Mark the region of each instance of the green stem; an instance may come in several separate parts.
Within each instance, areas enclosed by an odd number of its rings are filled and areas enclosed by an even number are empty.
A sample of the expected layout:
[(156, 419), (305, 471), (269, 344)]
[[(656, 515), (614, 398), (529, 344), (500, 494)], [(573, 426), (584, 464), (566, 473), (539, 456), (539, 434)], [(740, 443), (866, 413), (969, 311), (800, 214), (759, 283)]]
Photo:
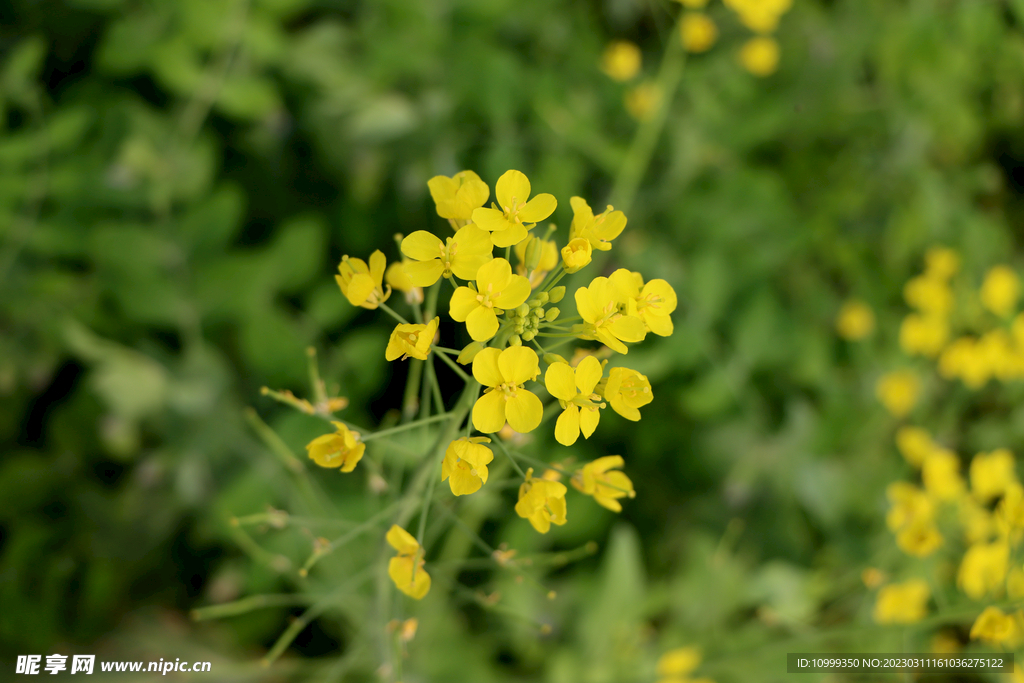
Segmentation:
[(436, 314), (437, 304), (439, 293), (441, 286), (439, 282), (431, 286), (428, 290), (426, 304), (426, 314), (424, 320), (432, 320)]
[(442, 353), (436, 355), (446, 364), (465, 382), (469, 383), (472, 379), (457, 363)]
[(422, 425), (449, 419), (452, 413), (444, 413), (442, 414), (428, 417), (411, 422), (361, 436), (360, 439), (365, 442), (412, 429)]
[(525, 479), (526, 475), (525, 473), (505, 446), (500, 437), (496, 434), (492, 434), (493, 437), (492, 442), (496, 443), (509, 460), (518, 473)]
[[(403, 324), (409, 324), (407, 320), (388, 306), (384, 302), (379, 303), (379, 308), (384, 311), (400, 323)], [(430, 317), (433, 318), (432, 314)]]
[(312, 596), (293, 594), (266, 594), (251, 596), (231, 602), (192, 609), (189, 616), (195, 621), (200, 621), (242, 615), (262, 608), (308, 604)]
[(416, 407), (418, 400), (417, 396), (425, 363), (425, 361), (415, 359), (410, 359), (409, 373), (403, 397), (402, 422), (406, 423), (412, 418), (416, 411)]

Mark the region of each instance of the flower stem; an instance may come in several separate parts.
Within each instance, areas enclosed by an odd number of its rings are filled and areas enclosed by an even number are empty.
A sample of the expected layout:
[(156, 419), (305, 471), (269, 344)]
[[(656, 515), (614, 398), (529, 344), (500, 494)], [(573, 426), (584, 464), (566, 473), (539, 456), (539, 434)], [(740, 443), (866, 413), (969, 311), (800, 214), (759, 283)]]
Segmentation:
[[(465, 382), (470, 382), (472, 378), (461, 368), (458, 365), (458, 364), (443, 353), (439, 353), (435, 355), (444, 362)], [(462, 353), (457, 351), (446, 349), (442, 350), (452, 353)], [(438, 346), (433, 348), (438, 349)]]
[(403, 324), (409, 324), (407, 320), (388, 306), (384, 302), (379, 303), (379, 308), (383, 310), (400, 323)]
[(501, 439), (497, 434), (492, 434), (493, 437), (492, 441), (497, 444), (502, 451), (510, 461), (513, 466), (521, 476), (525, 479), (525, 473), (504, 444)]
[(443, 413), (441, 414), (424, 418), (411, 422), (386, 429), (360, 436), (360, 439), (365, 442), (411, 429), (430, 423), (451, 419), (452, 413)]

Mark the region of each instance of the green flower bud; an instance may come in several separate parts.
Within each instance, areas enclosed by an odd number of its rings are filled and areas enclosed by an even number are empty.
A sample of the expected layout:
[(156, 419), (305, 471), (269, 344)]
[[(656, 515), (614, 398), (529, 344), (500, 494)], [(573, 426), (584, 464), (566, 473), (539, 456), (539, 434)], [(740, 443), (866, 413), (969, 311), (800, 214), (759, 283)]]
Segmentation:
[(486, 343), (482, 342), (472, 342), (465, 347), (460, 353), (456, 360), (459, 364), (466, 365), (470, 364), (478, 353), (486, 347)]
[(549, 301), (552, 303), (557, 303), (561, 301), (565, 294), (566, 290), (565, 286), (559, 286), (552, 289), (549, 293)]
[(552, 353), (548, 353), (543, 356), (543, 360), (546, 364), (550, 365), (558, 362), (567, 363), (567, 361), (561, 356), (557, 354)]
[(545, 320), (548, 322), (554, 322), (558, 317), (560, 313), (560, 309), (557, 308), (553, 308), (548, 310), (545, 316)]
[(509, 346), (522, 346), (522, 340), (518, 334), (513, 334), (509, 340)]
[(534, 339), (536, 335), (536, 330), (528, 330), (521, 334), (522, 340), (526, 341), (530, 341)]
[(523, 302), (516, 310), (520, 317), (524, 317), (528, 315), (531, 309), (529, 305)]

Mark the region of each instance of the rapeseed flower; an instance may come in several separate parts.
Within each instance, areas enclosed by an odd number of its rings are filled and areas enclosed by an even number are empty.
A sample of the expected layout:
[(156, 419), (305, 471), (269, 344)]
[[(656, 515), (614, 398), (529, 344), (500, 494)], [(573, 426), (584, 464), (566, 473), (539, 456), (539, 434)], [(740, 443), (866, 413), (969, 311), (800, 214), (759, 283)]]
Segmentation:
[(475, 209), (484, 205), (489, 197), (489, 187), (479, 177), (476, 173), (470, 170), (463, 170), (450, 178), (445, 176), (436, 176), (427, 181), (428, 187), (435, 204), (438, 215), (443, 218), (460, 221), (469, 221)]
[(388, 361), (393, 361), (400, 358), (404, 360), (411, 357), (421, 360), (426, 360), (439, 324), (439, 318), (436, 317), (427, 324), (398, 324), (390, 336), (385, 355)]
[(700, 651), (693, 646), (677, 648), (666, 652), (659, 658), (656, 669), (658, 677), (676, 681), (687, 680), (691, 672), (695, 670), (700, 663), (702, 658)]
[(394, 524), (386, 534), (386, 541), (398, 552), (397, 556), (390, 559), (388, 569), (388, 574), (398, 589), (407, 595), (418, 600), (423, 598), (430, 589), (431, 581), (429, 574), (423, 569), (424, 562), (422, 549), (416, 539), (405, 530)]
[(570, 241), (579, 238), (587, 239), (594, 250), (607, 251), (611, 249), (611, 241), (617, 238), (625, 227), (627, 220), (623, 212), (614, 210), (612, 206), (608, 205), (605, 211), (595, 216), (589, 204), (582, 197), (573, 197), (569, 200), (574, 213), (570, 228)]
[(972, 626), (970, 633), (970, 638), (984, 641), (993, 645), (1001, 645), (1010, 648), (1015, 648), (1021, 641), (1024, 634), (1024, 614), (1019, 610), (1013, 614), (1006, 614), (996, 607), (990, 606), (983, 610)]
[(926, 252), (925, 257), (926, 268), (925, 273), (926, 277), (942, 280), (947, 280), (958, 272), (960, 265), (960, 257), (956, 251), (947, 247), (936, 246), (931, 248)]
[(517, 274), (528, 277), (531, 288), (539, 286), (550, 271), (557, 266), (559, 259), (559, 251), (554, 241), (534, 236), (517, 243), (514, 249), (518, 262), (516, 268)]
[(566, 246), (562, 248), (561, 253), (563, 266), (566, 272), (571, 274), (577, 272), (590, 263), (592, 259), (592, 245), (588, 239), (577, 237), (570, 240)]
[(959, 338), (950, 344), (940, 355), (938, 363), (938, 373), (945, 379), (959, 378), (968, 388), (978, 389), (985, 385), (992, 376), (992, 370), (989, 364), (987, 354), (981, 349), (978, 341), (972, 337), (966, 336)]
[(524, 277), (513, 274), (509, 262), (502, 258), (496, 258), (480, 266), (477, 275), (475, 288), (464, 286), (457, 287), (450, 300), (450, 316), (458, 322), (465, 322), (470, 335), (474, 341), (486, 341), (492, 338), (500, 327), (496, 316), (505, 309), (518, 307), (526, 301), (531, 291), (529, 281)]
[(403, 292), (405, 298), (407, 303), (422, 303), (424, 299), (422, 287), (415, 285), (406, 269), (406, 265), (411, 264), (409, 260), (404, 259), (400, 262), (392, 263), (385, 272), (384, 281), (395, 290)]
[(914, 578), (901, 583), (888, 585), (881, 588), (876, 599), (873, 615), (874, 621), (879, 624), (908, 624), (917, 622), (924, 618), (927, 613), (927, 604), (930, 597), (930, 590), (926, 580)]
[(539, 373), (539, 362), (535, 351), (529, 347), (517, 346), (501, 350), (491, 347), (481, 350), (474, 359), (472, 369), (473, 377), (486, 388), (483, 395), (476, 401), (472, 413), (473, 426), (482, 433), (494, 433), (500, 431), (507, 421), (512, 429), (520, 433), (530, 432), (539, 425), (543, 414), (543, 406), (539, 398), (532, 392), (523, 388), (524, 383), (535, 379)]
[(494, 247), (509, 247), (517, 244), (527, 237), (529, 229), (537, 223), (549, 217), (558, 205), (554, 196), (550, 194), (540, 194), (530, 200), (531, 186), (526, 175), (516, 170), (509, 170), (498, 179), (495, 189), (497, 205), (492, 208), (478, 208), (473, 211), (472, 220), (479, 227), (490, 232)]
[(383, 280), (386, 263), (386, 259), (383, 253), (378, 250), (372, 253), (369, 259), (369, 265), (361, 259), (344, 256), (338, 267), (339, 273), (335, 278), (343, 294), (352, 305), (375, 310), (380, 304), (388, 299), (392, 290), (390, 285), (383, 287)]
[(642, 55), (638, 46), (630, 41), (617, 40), (609, 43), (602, 54), (601, 63), (601, 70), (610, 78), (616, 81), (623, 82), (630, 80), (639, 73), (642, 61)]
[(887, 488), (886, 495), (892, 505), (886, 517), (886, 523), (889, 529), (895, 532), (914, 523), (930, 523), (934, 518), (935, 510), (933, 501), (924, 491), (912, 484), (902, 481), (892, 482)]
[(835, 325), (840, 336), (847, 340), (854, 341), (862, 339), (871, 334), (875, 326), (875, 317), (873, 311), (865, 302), (858, 300), (849, 300), (843, 304), (838, 313)]
[(740, 48), (739, 59), (743, 67), (753, 75), (763, 77), (773, 74), (777, 69), (780, 57), (778, 44), (773, 38), (760, 36), (750, 39)]
[(979, 293), (982, 304), (989, 310), (1000, 317), (1007, 317), (1014, 312), (1021, 292), (1021, 286), (1020, 279), (1014, 271), (1005, 265), (999, 265), (990, 269), (986, 275)]
[(905, 317), (901, 324), (899, 335), (899, 345), (909, 355), (919, 355), (931, 358), (938, 356), (949, 338), (949, 323), (945, 317), (933, 314), (926, 315), (910, 314)]
[(473, 224), (469, 224), (459, 229), (453, 237), (448, 237), (445, 242), (431, 233), (423, 230), (413, 232), (402, 241), (401, 249), (404, 254), (414, 260), (405, 264), (405, 269), (413, 283), (420, 287), (427, 287), (437, 282), (440, 277), (451, 278), (453, 274), (464, 280), (474, 280), (481, 266), (493, 258), (493, 247), (489, 234)]
[(914, 277), (906, 283), (903, 290), (905, 300), (912, 307), (924, 313), (942, 316), (948, 315), (954, 308), (954, 296), (946, 281), (937, 277), (926, 275)]
[(618, 353), (628, 353), (628, 349), (623, 342), (640, 342), (646, 337), (646, 327), (643, 320), (635, 316), (623, 314), (622, 309), (628, 307), (628, 301), (624, 293), (606, 277), (596, 277), (588, 287), (581, 287), (576, 290), (575, 297), (578, 312), (585, 322), (574, 327), (573, 332), (582, 339), (598, 340)]
[(673, 329), (671, 316), (677, 305), (677, 297), (673, 288), (664, 279), (654, 279), (645, 284), (641, 273), (618, 269), (610, 275), (609, 279), (627, 299), (626, 311), (631, 315), (638, 317), (644, 322), (645, 330), (663, 337), (671, 336)]
[(591, 356), (586, 358), (574, 369), (567, 363), (561, 362), (551, 363), (545, 374), (545, 384), (551, 395), (558, 399), (563, 411), (557, 420), (555, 428), (555, 439), (563, 445), (570, 446), (575, 443), (582, 431), (585, 438), (589, 438), (598, 425), (600, 417), (599, 409), (606, 405), (595, 392), (596, 385), (601, 380), (603, 372), (602, 364), (595, 358)]
[(928, 431), (922, 428), (913, 426), (904, 426), (897, 429), (895, 440), (898, 449), (908, 463), (920, 468), (928, 455), (937, 448), (937, 446)]
[(309, 443), (306, 447), (309, 457), (318, 465), (325, 468), (333, 468), (340, 467), (342, 472), (352, 472), (363, 456), (366, 445), (359, 440), (359, 433), (350, 430), (344, 423), (331, 421), (336, 428), (336, 432), (319, 436)]
[(996, 593), (1002, 590), (1007, 574), (1010, 550), (1009, 546), (1004, 540), (991, 543), (978, 543), (971, 546), (965, 553), (958, 572), (957, 583), (964, 593), (973, 599), (978, 600), (988, 594)]
[(965, 496), (959, 500), (959, 520), (963, 529), (965, 541), (970, 544), (986, 543), (996, 534), (997, 526), (993, 514), (979, 504), (973, 498)]
[(586, 465), (574, 474), (571, 480), (572, 486), (586, 495), (592, 496), (597, 503), (606, 508), (615, 512), (621, 512), (622, 506), (617, 499), (635, 496), (633, 485), (627, 475), (616, 469), (624, 466), (624, 459), (620, 456), (614, 455), (599, 458)]
[(621, 367), (616, 367), (609, 370), (609, 377), (599, 383), (595, 391), (606, 400), (614, 411), (628, 420), (637, 421), (641, 418), (639, 408), (653, 401), (653, 394), (650, 383), (647, 377), (634, 370)]
[(1012, 454), (1007, 448), (1001, 448), (988, 453), (979, 453), (974, 456), (971, 463), (969, 473), (972, 493), (981, 503), (986, 503), (1006, 492), (1008, 486), (1017, 481), (1015, 462)]
[(896, 533), (896, 542), (898, 547), (907, 554), (918, 557), (926, 557), (932, 554), (943, 544), (944, 540), (941, 534), (932, 522), (913, 522)]
[(538, 479), (533, 477), (533, 469), (529, 468), (526, 473), (526, 480), (520, 485), (518, 502), (515, 507), (516, 513), (521, 517), (527, 519), (536, 530), (541, 533), (547, 533), (551, 524), (564, 525), (567, 520), (567, 511), (565, 497), (567, 488), (559, 482), (542, 478)]
[(713, 46), (718, 36), (717, 26), (711, 18), (702, 12), (687, 12), (680, 21), (680, 35), (683, 46), (687, 51), (695, 53), (705, 52)]
[(964, 494), (965, 485), (960, 473), (960, 461), (956, 454), (947, 449), (937, 448), (927, 455), (922, 465), (922, 480), (925, 490), (938, 501), (954, 501)]
[(746, 27), (755, 32), (765, 34), (773, 32), (777, 27), (781, 16), (789, 10), (792, 4), (792, 0), (724, 0), (724, 4), (737, 13), (741, 21)]
[(488, 478), (487, 466), (493, 459), (493, 452), (482, 443), (489, 443), (491, 439), (484, 437), (463, 437), (450, 443), (446, 450), (442, 466), (442, 481), (449, 480), (452, 492), (456, 496), (471, 494), (479, 490)]
[(916, 375), (908, 370), (897, 370), (889, 373), (881, 377), (876, 384), (876, 395), (890, 413), (894, 416), (900, 418), (906, 416), (915, 405), (920, 391), (920, 384)]

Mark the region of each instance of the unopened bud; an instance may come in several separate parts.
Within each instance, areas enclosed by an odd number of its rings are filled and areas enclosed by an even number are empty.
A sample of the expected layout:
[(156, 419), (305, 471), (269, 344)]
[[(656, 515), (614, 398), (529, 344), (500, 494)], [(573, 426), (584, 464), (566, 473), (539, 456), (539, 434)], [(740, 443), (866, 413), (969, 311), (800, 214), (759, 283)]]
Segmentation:
[(518, 334), (513, 334), (510, 338), (508, 343), (510, 347), (513, 346), (522, 346), (522, 340)]
[(536, 330), (527, 330), (521, 334), (522, 340), (526, 341), (530, 341), (534, 339), (536, 335)]
[(550, 303), (557, 303), (561, 301), (565, 294), (566, 290), (565, 286), (558, 286), (549, 291), (549, 299)]
[(545, 316), (545, 311), (542, 307), (537, 307), (531, 311), (530, 318), (533, 320), (539, 320)]
[(516, 310), (517, 314), (522, 317), (524, 317), (528, 315), (531, 309), (531, 307), (526, 303), (522, 303)]
[(560, 309), (556, 308), (550, 308), (547, 312), (544, 319), (548, 322), (554, 322), (558, 317), (560, 313)]
[(549, 365), (561, 362), (562, 363), (568, 363), (562, 356), (552, 353), (548, 353), (543, 356), (544, 362)]
[(524, 331), (525, 327), (521, 322), (514, 325), (514, 331), (516, 334), (520, 334)]
[(470, 364), (478, 353), (486, 347), (486, 344), (482, 342), (473, 342), (464, 347), (456, 359), (459, 364), (465, 365)]

